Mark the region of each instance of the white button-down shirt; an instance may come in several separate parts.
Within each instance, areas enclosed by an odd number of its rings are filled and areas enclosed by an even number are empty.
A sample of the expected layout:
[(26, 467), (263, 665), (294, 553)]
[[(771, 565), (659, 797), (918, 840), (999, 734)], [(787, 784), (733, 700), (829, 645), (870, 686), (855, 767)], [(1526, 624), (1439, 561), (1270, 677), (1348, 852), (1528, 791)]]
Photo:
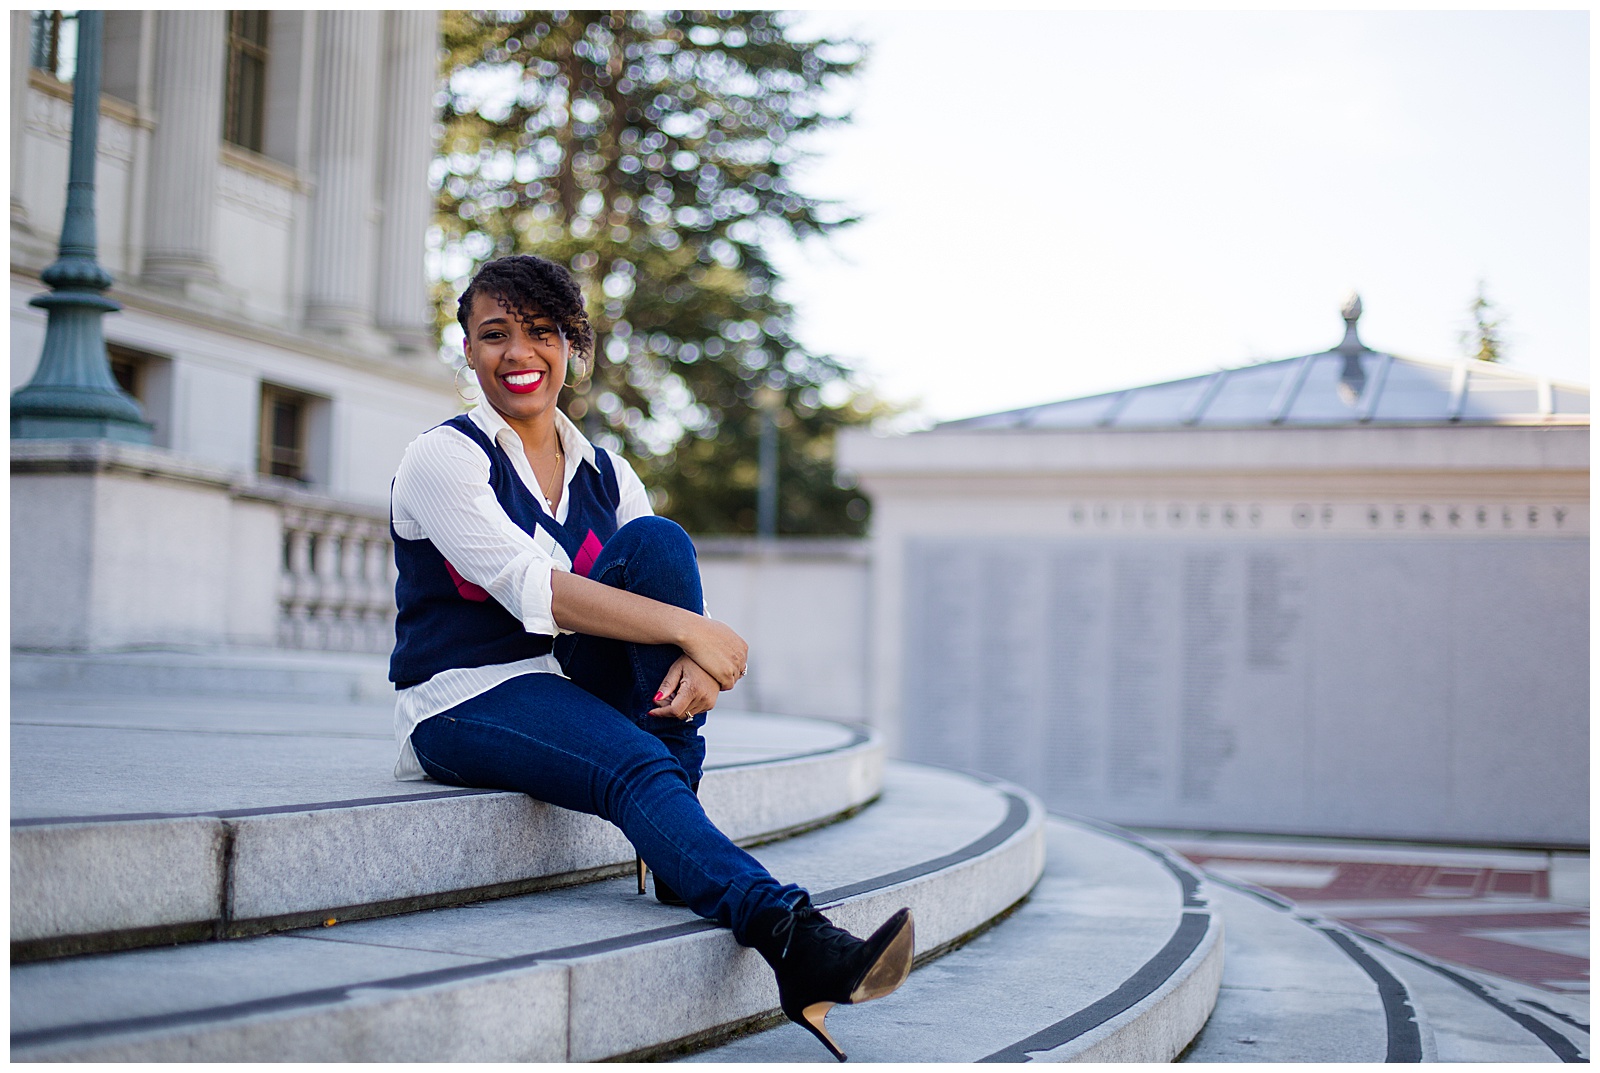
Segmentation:
[[(392, 491), (391, 513), (396, 533), (406, 540), (428, 539), (464, 579), (481, 587), (520, 620), (529, 633), (551, 636), (563, 632), (551, 614), (551, 571), (571, 569), (570, 557), (544, 530), (530, 536), (503, 511), (489, 484), (490, 462), (483, 449), (455, 428), (440, 426), (423, 433), (408, 445), (398, 469)], [(507, 664), (448, 669), (397, 694), (395, 733), (401, 750), (394, 777), (404, 780), (426, 779), (409, 742), (416, 724), (523, 673), (563, 673), (553, 653)], [(508, 459), (521, 480), (542, 503), (544, 498), (518, 435), (491, 406), (479, 404), (468, 415)], [(595, 463), (595, 449), (572, 422), (558, 411), (555, 422), (564, 457), (563, 493), (553, 516), (563, 525), (568, 515), (570, 484), (581, 462)], [(653, 513), (644, 485), (626, 461), (615, 453), (611, 455), (620, 495), (616, 516), (618, 526)]]

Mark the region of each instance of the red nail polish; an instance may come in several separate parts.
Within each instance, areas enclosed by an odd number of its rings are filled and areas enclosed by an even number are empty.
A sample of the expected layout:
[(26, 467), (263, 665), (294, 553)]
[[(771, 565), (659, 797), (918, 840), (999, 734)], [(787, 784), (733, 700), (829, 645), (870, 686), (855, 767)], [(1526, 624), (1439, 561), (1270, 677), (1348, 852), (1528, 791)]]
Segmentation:
[(654, 698), (654, 700), (658, 703), (662, 701), (664, 694), (662, 691), (658, 691)]

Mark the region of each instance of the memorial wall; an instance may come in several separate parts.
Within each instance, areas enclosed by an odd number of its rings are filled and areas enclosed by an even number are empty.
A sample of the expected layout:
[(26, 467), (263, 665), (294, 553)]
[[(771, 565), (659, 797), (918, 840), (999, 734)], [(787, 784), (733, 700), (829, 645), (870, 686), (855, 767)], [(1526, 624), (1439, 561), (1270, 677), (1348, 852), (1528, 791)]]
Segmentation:
[(1504, 844), (1588, 844), (1589, 596), (1587, 429), (1455, 428), (1030, 433), (942, 432), (848, 444), (850, 463), (874, 498), (873, 718), (900, 757), (990, 773), (1032, 789), (1052, 810), (1144, 827)]
[(1586, 809), (1551, 823), (1536, 815), (1549, 795), (1585, 800), (1587, 754), (1562, 755), (1586, 740), (1587, 692), (1571, 668), (1587, 666), (1587, 520), (1562, 503), (1488, 507), (1198, 503), (1074, 504), (1080, 528), (1055, 537), (913, 538), (905, 549), (904, 754), (911, 759), (979, 769), (1032, 788), (1053, 808), (1135, 825), (1483, 840), (1587, 841)]

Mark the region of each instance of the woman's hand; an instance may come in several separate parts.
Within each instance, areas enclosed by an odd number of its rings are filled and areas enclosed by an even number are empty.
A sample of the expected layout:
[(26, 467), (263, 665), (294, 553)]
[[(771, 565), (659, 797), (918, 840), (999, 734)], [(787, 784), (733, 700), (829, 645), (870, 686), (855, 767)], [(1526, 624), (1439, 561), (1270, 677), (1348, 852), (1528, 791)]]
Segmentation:
[(721, 690), (730, 690), (745, 673), (748, 659), (748, 645), (738, 634), (725, 624), (705, 616), (697, 616), (679, 646), (687, 657), (713, 678)]
[(722, 690), (731, 689), (745, 673), (748, 657), (748, 644), (725, 624), (688, 610), (653, 600), (562, 570), (553, 570), (551, 576), (551, 615), (562, 629), (590, 635), (647, 644), (673, 644), (708, 674)]
[(713, 708), (718, 698), (718, 683), (692, 659), (682, 655), (669, 669), (655, 698), (659, 706), (650, 711), (650, 716), (687, 720)]

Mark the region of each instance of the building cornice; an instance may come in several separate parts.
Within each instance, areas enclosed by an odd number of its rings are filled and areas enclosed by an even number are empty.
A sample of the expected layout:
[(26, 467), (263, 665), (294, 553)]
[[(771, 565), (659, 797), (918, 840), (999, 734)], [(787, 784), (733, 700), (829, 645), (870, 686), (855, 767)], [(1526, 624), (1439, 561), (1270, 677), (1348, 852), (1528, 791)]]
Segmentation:
[(387, 521), (388, 514), (386, 506), (338, 499), (303, 490), (286, 481), (213, 465), (158, 447), (92, 439), (67, 439), (59, 440), (13, 440), (11, 444), (11, 475), (54, 475), (113, 476), (142, 479), (227, 493), (229, 497), (339, 514), (351, 514)]
[(222, 164), (242, 170), (277, 183), (298, 193), (304, 193), (310, 190), (310, 183), (298, 170), (257, 152), (223, 141), (220, 147), (220, 160)]
[[(380, 372), (387, 377), (398, 378), (420, 387), (437, 388), (450, 382), (449, 371), (432, 351), (408, 352), (396, 348), (393, 352), (375, 356), (329, 346), (316, 337), (286, 330), (231, 314), (224, 316), (214, 315), (133, 284), (118, 280), (107, 294), (125, 308), (225, 336), (290, 350), (366, 373)], [(12, 281), (44, 287), (37, 271), (29, 267), (12, 264)]]
[[(153, 119), (141, 114), (136, 104), (102, 91), (100, 98), (100, 114), (104, 117), (112, 118), (131, 126), (149, 129), (154, 127)], [(61, 82), (51, 75), (36, 68), (30, 68), (28, 75), (28, 84), (30, 88), (70, 104), (73, 98), (73, 90), (71, 84)]]
[(841, 468), (873, 481), (974, 478), (1039, 480), (1048, 477), (1218, 476), (1224, 474), (1255, 479), (1288, 474), (1424, 474), (1436, 475), (1566, 473), (1586, 478), (1589, 470), (1589, 428), (1585, 425), (1470, 425), (1290, 427), (1236, 429), (1068, 430), (937, 430), (898, 437), (880, 437), (857, 431), (841, 431), (837, 450)]

